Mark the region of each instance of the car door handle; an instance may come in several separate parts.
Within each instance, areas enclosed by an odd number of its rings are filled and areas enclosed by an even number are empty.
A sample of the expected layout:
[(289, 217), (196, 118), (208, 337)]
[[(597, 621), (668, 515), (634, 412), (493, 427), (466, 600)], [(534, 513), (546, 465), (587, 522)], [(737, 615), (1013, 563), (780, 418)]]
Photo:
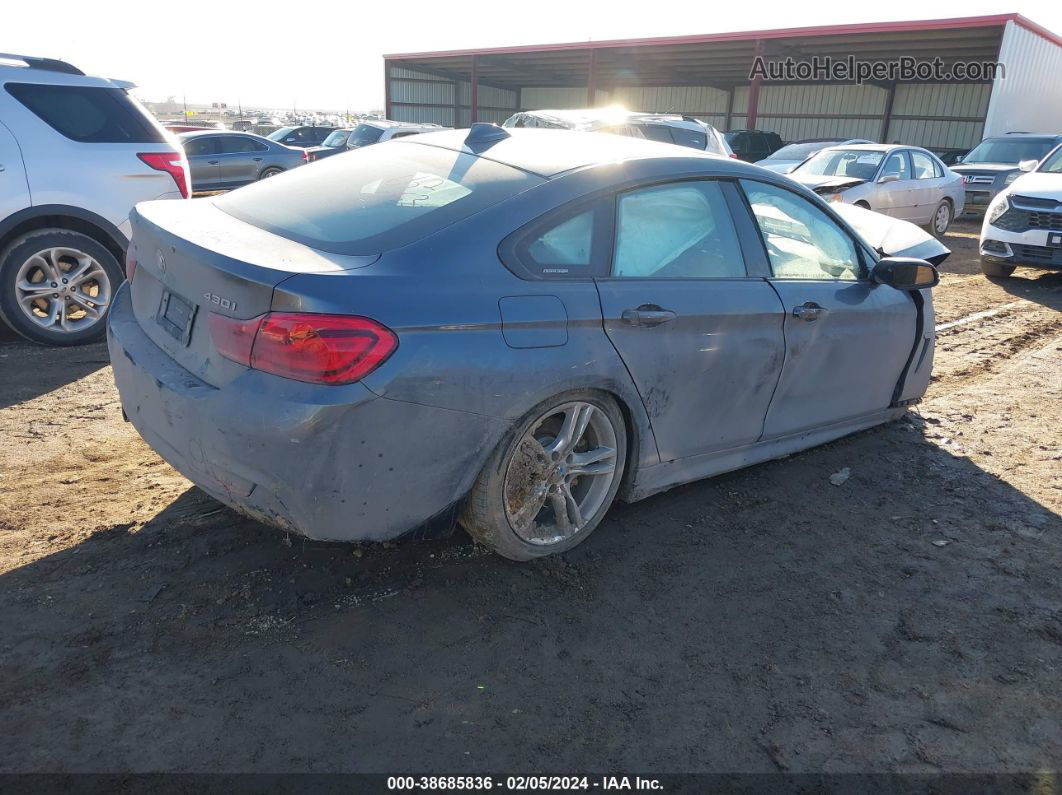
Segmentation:
[(261, 157), (256, 157), (252, 158), (255, 162), (260, 162), (264, 159)]
[(216, 160), (207, 161), (207, 163), (211, 165), (215, 165), (219, 164), (219, 161), (217, 160)]
[(674, 320), (676, 316), (675, 312), (663, 309), (657, 305), (647, 304), (634, 309), (627, 309), (622, 312), (621, 317), (624, 322), (638, 327), (654, 327)]
[(813, 302), (809, 301), (802, 305), (793, 308), (792, 313), (793, 316), (806, 322), (811, 322), (817, 320), (822, 315), (826, 313), (826, 309)]

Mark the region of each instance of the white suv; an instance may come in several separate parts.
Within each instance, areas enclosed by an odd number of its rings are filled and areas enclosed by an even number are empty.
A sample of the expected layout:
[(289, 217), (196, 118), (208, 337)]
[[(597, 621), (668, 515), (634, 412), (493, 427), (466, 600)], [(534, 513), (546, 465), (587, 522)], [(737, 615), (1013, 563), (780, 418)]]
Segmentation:
[(0, 317), (18, 333), (35, 342), (60, 345), (78, 344), (98, 339), (105, 331), (105, 317), (112, 298), (123, 278), (122, 263), (129, 237), (128, 212), (141, 200), (188, 197), (188, 165), (180, 146), (128, 93), (131, 83), (86, 76), (68, 63), (52, 59), (0, 54)]

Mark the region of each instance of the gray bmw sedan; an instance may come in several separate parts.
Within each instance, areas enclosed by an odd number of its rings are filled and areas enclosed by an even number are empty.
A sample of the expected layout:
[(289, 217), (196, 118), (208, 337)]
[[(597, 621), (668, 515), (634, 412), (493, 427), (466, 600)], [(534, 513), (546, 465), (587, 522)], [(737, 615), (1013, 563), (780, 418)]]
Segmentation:
[[(509, 558), (523, 560), (567, 550), (591, 534), (615, 499), (635, 500), (679, 484), (785, 455), (894, 419), (926, 391), (932, 363), (934, 266), (923, 260), (882, 255), (887, 228), (871, 242), (818, 197), (786, 178), (746, 163), (613, 134), (475, 126), (356, 150), (217, 198), (140, 204), (134, 212), (127, 281), (115, 297), (109, 321), (109, 351), (125, 414), (153, 449), (201, 488), (249, 517), (320, 540), (383, 540), (452, 515), (477, 539)], [(945, 249), (916, 229), (904, 247), (924, 257)], [(865, 212), (888, 225), (911, 225)]]

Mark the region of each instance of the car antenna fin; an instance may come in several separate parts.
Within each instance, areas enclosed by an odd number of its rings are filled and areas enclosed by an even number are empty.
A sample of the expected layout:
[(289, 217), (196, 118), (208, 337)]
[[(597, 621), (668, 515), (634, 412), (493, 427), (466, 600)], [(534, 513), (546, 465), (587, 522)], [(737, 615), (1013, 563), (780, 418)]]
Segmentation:
[(495, 124), (478, 122), (472, 124), (468, 134), (463, 142), (468, 146), (481, 145), (489, 145), (511, 137), (511, 134), (505, 129)]

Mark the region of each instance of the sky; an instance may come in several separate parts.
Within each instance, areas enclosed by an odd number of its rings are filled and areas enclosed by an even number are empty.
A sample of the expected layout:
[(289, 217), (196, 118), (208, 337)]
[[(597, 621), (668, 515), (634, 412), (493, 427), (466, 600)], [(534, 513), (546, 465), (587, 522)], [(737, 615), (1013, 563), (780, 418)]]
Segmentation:
[(266, 0), (189, 0), (166, 4), (127, 0), (50, 0), (43, 2), (8, 2), (0, 16), (0, 52), (63, 58), (90, 74), (135, 81), (139, 98), (155, 102), (171, 96), (193, 103), (227, 102), (230, 106), (365, 111), (384, 107), (382, 54), (637, 37), (710, 33), (817, 25), (1019, 13), (1062, 35), (1062, 3), (1049, 0), (935, 0), (893, 0), (889, 2), (747, 3), (674, 0), (657, 5), (651, 2), (556, 0), (463, 0), (456, 2), (409, 0), (320, 0), (316, 3)]

